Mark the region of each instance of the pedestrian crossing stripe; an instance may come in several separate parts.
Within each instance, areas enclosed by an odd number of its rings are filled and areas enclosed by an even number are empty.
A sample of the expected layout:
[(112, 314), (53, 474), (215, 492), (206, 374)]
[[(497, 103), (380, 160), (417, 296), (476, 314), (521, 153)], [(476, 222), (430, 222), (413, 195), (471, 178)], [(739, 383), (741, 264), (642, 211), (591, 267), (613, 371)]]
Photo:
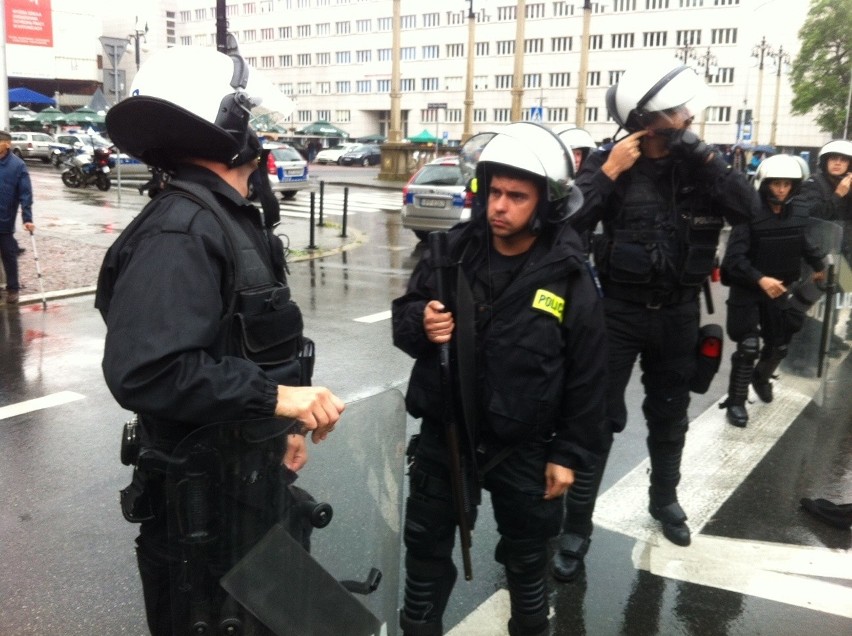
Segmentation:
[(35, 411), (62, 405), (67, 403), (85, 398), (84, 395), (70, 391), (65, 391), (9, 405), (4, 407), (0, 407), (0, 420), (9, 418)]

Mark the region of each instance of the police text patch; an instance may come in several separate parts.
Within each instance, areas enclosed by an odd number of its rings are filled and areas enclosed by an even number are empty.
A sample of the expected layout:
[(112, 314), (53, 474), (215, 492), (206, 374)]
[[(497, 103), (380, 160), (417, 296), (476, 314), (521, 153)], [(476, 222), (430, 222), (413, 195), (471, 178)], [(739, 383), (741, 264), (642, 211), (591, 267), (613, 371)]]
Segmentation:
[(533, 308), (554, 315), (561, 323), (563, 319), (565, 304), (564, 299), (553, 293), (544, 289), (540, 289), (535, 292), (534, 299), (532, 305)]

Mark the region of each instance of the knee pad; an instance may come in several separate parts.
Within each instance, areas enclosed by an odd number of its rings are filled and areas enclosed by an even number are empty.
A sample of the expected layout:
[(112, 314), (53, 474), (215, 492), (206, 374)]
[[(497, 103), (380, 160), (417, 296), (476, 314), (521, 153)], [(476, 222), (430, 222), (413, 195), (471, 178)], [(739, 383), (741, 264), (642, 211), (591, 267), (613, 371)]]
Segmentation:
[(502, 536), (495, 549), (495, 560), (505, 566), (508, 572), (519, 574), (542, 571), (546, 568), (547, 560), (547, 549), (544, 542), (524, 540), (513, 540)]
[(452, 553), (455, 529), (455, 518), (452, 506), (449, 502), (420, 495), (413, 495), (408, 497), (405, 511), (404, 542), (407, 549), (413, 554), (420, 558), (450, 558)]
[(760, 351), (760, 343), (759, 338), (755, 335), (750, 335), (740, 341), (737, 345), (736, 353), (746, 362), (752, 362), (757, 359)]
[(689, 418), (682, 418), (677, 420), (649, 420), (647, 422), (649, 433), (647, 442), (650, 449), (659, 444), (665, 444), (673, 442), (679, 442), (685, 439), (689, 424)]

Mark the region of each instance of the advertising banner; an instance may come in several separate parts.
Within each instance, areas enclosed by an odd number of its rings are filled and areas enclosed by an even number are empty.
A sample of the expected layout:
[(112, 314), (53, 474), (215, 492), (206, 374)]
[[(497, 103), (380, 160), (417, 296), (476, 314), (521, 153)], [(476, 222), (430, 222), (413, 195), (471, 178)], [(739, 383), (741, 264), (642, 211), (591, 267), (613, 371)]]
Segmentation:
[(52, 21), (51, 0), (4, 0), (7, 38), (7, 43), (32, 46), (53, 47)]

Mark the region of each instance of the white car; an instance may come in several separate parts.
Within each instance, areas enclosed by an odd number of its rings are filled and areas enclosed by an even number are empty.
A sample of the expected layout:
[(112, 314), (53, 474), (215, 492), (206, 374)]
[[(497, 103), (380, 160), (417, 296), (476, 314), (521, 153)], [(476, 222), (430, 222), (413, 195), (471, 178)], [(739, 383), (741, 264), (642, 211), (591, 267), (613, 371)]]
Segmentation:
[(283, 198), (288, 199), (293, 198), (299, 190), (309, 187), (308, 174), (308, 164), (296, 149), (286, 144), (271, 143), (263, 145), (265, 149), (270, 149), (267, 161), (267, 169), (273, 192), (280, 192)]
[(333, 163), (340, 164), (340, 158), (347, 152), (360, 144), (355, 143), (342, 143), (342, 144), (321, 150), (314, 159), (314, 163), (323, 164), (331, 164)]
[(51, 145), (56, 142), (53, 137), (45, 133), (35, 132), (11, 132), (11, 140), (12, 152), (19, 157), (26, 159), (29, 158), (37, 158), (44, 162), (50, 161)]

